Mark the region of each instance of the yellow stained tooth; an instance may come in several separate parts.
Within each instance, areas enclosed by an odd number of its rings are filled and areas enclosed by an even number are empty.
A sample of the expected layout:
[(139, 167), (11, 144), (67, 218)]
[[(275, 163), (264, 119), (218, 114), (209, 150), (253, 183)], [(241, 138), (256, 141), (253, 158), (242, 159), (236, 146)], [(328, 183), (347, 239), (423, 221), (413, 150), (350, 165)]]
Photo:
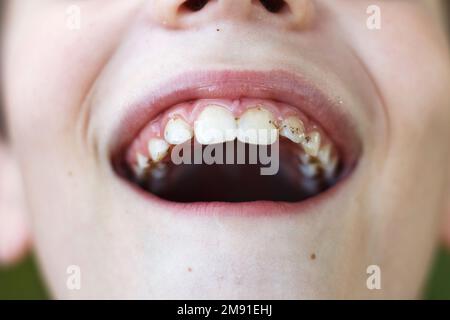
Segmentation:
[(205, 107), (198, 117), (194, 124), (194, 128), (196, 140), (201, 144), (216, 144), (235, 140), (237, 133), (237, 123), (232, 113), (227, 109), (223, 107), (215, 105), (211, 105), (206, 107)]
[(278, 138), (278, 131), (274, 117), (272, 113), (266, 109), (261, 107), (255, 107), (244, 112), (238, 120), (238, 129), (237, 136), (238, 140), (244, 143), (259, 145), (270, 145), (276, 142)]
[(193, 138), (193, 130), (191, 126), (187, 122), (180, 118), (176, 117), (169, 120), (165, 127), (164, 136), (165, 140), (170, 144), (176, 145), (181, 144)]
[(323, 165), (325, 165), (330, 161), (331, 153), (331, 145), (329, 144), (326, 145), (320, 148), (318, 155), (318, 159), (320, 160)]
[(309, 155), (315, 157), (317, 157), (318, 154), (320, 149), (321, 139), (320, 133), (316, 131), (314, 131), (306, 135), (301, 144), (302, 144), (304, 151)]
[(280, 130), (280, 135), (285, 137), (289, 139), (295, 143), (300, 143), (303, 141), (304, 137), (304, 125), (302, 121), (298, 118), (294, 116), (290, 116), (282, 121), (282, 122)]
[(331, 157), (328, 163), (324, 165), (325, 176), (329, 179), (334, 177), (338, 164), (338, 157), (336, 156), (332, 156), (334, 157)]
[(169, 148), (170, 146), (165, 140), (157, 138), (153, 138), (149, 140), (148, 145), (148, 150), (151, 158), (153, 162), (158, 162), (165, 158), (168, 153)]

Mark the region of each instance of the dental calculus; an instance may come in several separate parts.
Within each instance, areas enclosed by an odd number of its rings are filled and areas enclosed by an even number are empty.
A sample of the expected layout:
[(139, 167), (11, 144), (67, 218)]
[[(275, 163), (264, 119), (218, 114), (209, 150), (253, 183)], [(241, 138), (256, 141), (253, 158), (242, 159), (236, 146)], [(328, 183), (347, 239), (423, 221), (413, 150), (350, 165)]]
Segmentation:
[(299, 146), (299, 169), (304, 177), (310, 179), (334, 179), (336, 174), (339, 158), (333, 146), (316, 127), (310, 125), (308, 130), (303, 120), (297, 115), (280, 116), (276, 117), (270, 110), (262, 105), (258, 105), (247, 108), (237, 116), (226, 107), (214, 104), (210, 104), (203, 107), (194, 120), (192, 125), (180, 115), (171, 115), (159, 136), (152, 137), (148, 140), (146, 152), (136, 152), (134, 169), (136, 176), (140, 179), (145, 177), (154, 168), (160, 169), (170, 152), (172, 146), (182, 144), (194, 138), (202, 145), (218, 144), (236, 140), (244, 143), (256, 145), (270, 145), (276, 142), (280, 136), (288, 139)]

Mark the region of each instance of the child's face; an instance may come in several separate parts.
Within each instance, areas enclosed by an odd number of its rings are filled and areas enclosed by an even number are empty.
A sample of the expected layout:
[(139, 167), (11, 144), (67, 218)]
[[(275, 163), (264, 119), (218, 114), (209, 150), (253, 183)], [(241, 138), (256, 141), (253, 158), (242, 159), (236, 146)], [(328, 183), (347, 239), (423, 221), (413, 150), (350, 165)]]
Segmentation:
[[(64, 298), (325, 298), (416, 297), (424, 280), (447, 205), (449, 176), (450, 62), (439, 1), (288, 0), (279, 12), (270, 12), (255, 0), (214, 0), (198, 11), (193, 11), (180, 0), (122, 1), (16, 0), (8, 2), (3, 38), (3, 90), (11, 146), (20, 165), (34, 243), (43, 270), (55, 295)], [(212, 202), (176, 204), (166, 199), (205, 198), (208, 192), (235, 202), (243, 192), (254, 200), (275, 200), (258, 193), (262, 183), (247, 183), (236, 164), (225, 176), (188, 173), (170, 167), (159, 181), (168, 196), (163, 200), (141, 189), (118, 173), (132, 166), (136, 138), (147, 124), (166, 125), (157, 117), (178, 103), (190, 102), (181, 108), (185, 118), (196, 120), (191, 107), (211, 97), (238, 101), (234, 116), (247, 98), (258, 99), (260, 105), (270, 105), (281, 131), (284, 108), (303, 111), (332, 146), (346, 175), (326, 191), (313, 191), (309, 200), (291, 204), (270, 201), (225, 203)], [(279, 165), (284, 174), (268, 183), (282, 195), (291, 193), (292, 177), (310, 176), (293, 171), (305, 168), (288, 164), (299, 150)], [(70, 291), (66, 285), (68, 265), (81, 267), (81, 290)], [(381, 290), (367, 289), (368, 266), (377, 264), (381, 270)], [(374, 3), (381, 9), (381, 29), (371, 30), (376, 24), (376, 16), (366, 10)], [(77, 6), (80, 10), (80, 28), (77, 28)], [(295, 192), (305, 193), (304, 187), (292, 187)], [(298, 138), (309, 143), (308, 132)], [(192, 180), (207, 186), (200, 190)], [(275, 100), (289, 103), (281, 107)], [(184, 135), (189, 129), (174, 132)], [(295, 143), (283, 137), (283, 143)], [(312, 150), (309, 159), (316, 159)]]

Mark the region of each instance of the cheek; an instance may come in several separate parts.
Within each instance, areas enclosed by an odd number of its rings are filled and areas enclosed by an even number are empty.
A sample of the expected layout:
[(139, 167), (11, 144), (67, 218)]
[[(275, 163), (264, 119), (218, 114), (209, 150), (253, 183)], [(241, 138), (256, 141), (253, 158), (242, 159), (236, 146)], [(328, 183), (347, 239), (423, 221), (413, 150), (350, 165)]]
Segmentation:
[(370, 75), (377, 90), (382, 104), (388, 131), (383, 148), (392, 149), (398, 157), (414, 154), (421, 156), (430, 152), (434, 154), (447, 155), (449, 146), (447, 142), (450, 132), (447, 122), (450, 117), (450, 60), (447, 37), (441, 25), (435, 21), (440, 18), (422, 5), (426, 2), (391, 1), (379, 2), (381, 17), (381, 30), (369, 30), (365, 23), (368, 16), (365, 10), (369, 2), (363, 2), (359, 5), (348, 9), (354, 13), (351, 19), (342, 22), (347, 34), (347, 39), (352, 39), (350, 44), (360, 59), (361, 63)]
[[(398, 157), (410, 156), (423, 165), (422, 171), (427, 171), (427, 165), (435, 163), (443, 170), (446, 164), (438, 160), (446, 159), (449, 151), (448, 138), (450, 134), (448, 123), (450, 116), (450, 58), (446, 39), (442, 31), (435, 26), (429, 17), (423, 17), (421, 13), (414, 12), (397, 25), (387, 26), (375, 43), (371, 53), (366, 53), (369, 57), (366, 64), (370, 67), (384, 104), (385, 112), (389, 128), (388, 145)], [(432, 173), (437, 170), (428, 170)]]
[[(370, 30), (365, 26), (367, 2), (349, 9), (355, 11), (354, 19), (344, 21), (346, 36), (362, 64), (372, 78), (382, 104), (384, 119), (377, 119), (385, 122), (387, 130), (377, 137), (377, 142), (370, 154), (372, 176), (367, 179), (370, 183), (366, 201), (373, 209), (371, 228), (374, 239), (378, 239), (381, 252), (389, 251), (394, 257), (397, 265), (404, 261), (402, 268), (418, 278), (422, 278), (425, 267), (419, 265), (418, 261), (429, 261), (418, 254), (431, 252), (436, 238), (442, 205), (446, 202), (445, 195), (446, 176), (445, 172), (449, 162), (449, 146), (450, 128), (447, 123), (450, 118), (450, 60), (446, 36), (435, 19), (421, 7), (406, 1), (380, 1), (382, 17), (381, 30)], [(415, 248), (414, 254), (405, 251), (405, 248)], [(415, 263), (416, 269), (410, 269)]]
[[(81, 3), (82, 23), (80, 31), (68, 28), (67, 2), (37, 5), (29, 5), (22, 2), (12, 5), (10, 19), (7, 25), (3, 51), (4, 59), (5, 99), (12, 136), (19, 148), (25, 141), (27, 145), (41, 146), (60, 138), (73, 136), (75, 127), (82, 116), (82, 107), (89, 94), (90, 89), (113, 51), (130, 13), (131, 5), (125, 6), (115, 0), (112, 5), (103, 7), (100, 15), (96, 16), (98, 1)], [(36, 135), (37, 129), (41, 134)]]
[[(334, 12), (342, 33), (339, 37), (344, 38), (361, 63), (361, 67), (367, 70), (379, 95), (382, 105), (389, 136), (383, 138), (388, 139), (384, 146), (390, 146), (397, 139), (401, 142), (408, 138), (434, 147), (441, 152), (449, 147), (447, 141), (450, 129), (447, 123), (450, 116), (450, 59), (448, 45), (449, 35), (445, 33), (436, 10), (431, 4), (436, 4), (426, 1), (343, 1), (335, 1), (330, 7)], [(381, 30), (370, 30), (365, 23), (370, 16), (365, 10), (372, 4), (378, 5), (381, 13)], [(346, 15), (338, 15), (345, 10)]]
[(388, 121), (392, 129), (401, 126), (419, 131), (423, 128), (430, 129), (440, 124), (438, 128), (446, 127), (444, 119), (448, 119), (449, 113), (450, 59), (447, 39), (440, 24), (435, 21), (438, 17), (433, 15), (422, 7), (401, 1), (381, 5), (382, 21), (381, 30), (366, 30), (356, 37), (356, 43), (363, 62), (369, 70), (383, 100)]

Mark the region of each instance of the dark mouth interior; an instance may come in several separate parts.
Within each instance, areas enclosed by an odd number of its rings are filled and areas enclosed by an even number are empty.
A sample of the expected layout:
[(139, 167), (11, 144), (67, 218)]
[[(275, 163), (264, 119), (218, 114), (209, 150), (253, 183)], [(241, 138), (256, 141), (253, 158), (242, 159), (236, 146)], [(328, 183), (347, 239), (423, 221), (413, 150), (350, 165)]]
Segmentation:
[[(152, 169), (152, 173), (147, 175), (144, 179), (138, 181), (129, 174), (128, 178), (145, 190), (165, 200), (184, 203), (201, 202), (236, 202), (269, 201), (298, 202), (317, 195), (333, 186), (339, 179), (326, 179), (320, 175), (313, 178), (305, 177), (299, 168), (300, 163), (298, 146), (285, 139), (280, 139), (279, 150), (279, 157), (270, 157), (271, 153), (267, 153), (272, 160), (279, 159), (279, 171), (273, 175), (261, 175), (261, 168), (267, 167), (267, 157), (264, 165), (258, 158), (258, 162), (250, 165), (250, 147), (253, 151), (258, 147), (245, 144), (235, 141), (227, 143), (232, 144), (234, 159), (234, 164), (186, 164), (176, 165), (172, 163), (169, 157), (161, 164)], [(237, 148), (245, 148), (245, 164), (237, 164)], [(223, 145), (224, 154), (222, 158), (226, 159), (228, 149)], [(194, 144), (190, 143), (193, 155), (194, 149)], [(338, 172), (343, 171), (338, 167)], [(195, 147), (206, 148), (197, 145)]]

